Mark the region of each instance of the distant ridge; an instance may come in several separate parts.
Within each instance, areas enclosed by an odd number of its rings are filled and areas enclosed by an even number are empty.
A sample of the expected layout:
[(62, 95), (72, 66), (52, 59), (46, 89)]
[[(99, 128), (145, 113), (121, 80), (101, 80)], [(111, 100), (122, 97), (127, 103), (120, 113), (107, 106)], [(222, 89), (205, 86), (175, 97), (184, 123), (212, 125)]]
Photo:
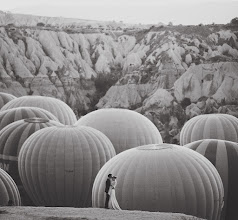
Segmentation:
[(76, 27), (80, 27), (85, 25), (90, 25), (94, 28), (111, 26), (115, 28), (118, 27), (125, 28), (132, 27), (136, 27), (142, 29), (152, 26), (152, 24), (147, 25), (141, 24), (131, 24), (123, 23), (122, 21), (118, 22), (114, 21), (101, 21), (84, 19), (76, 18), (54, 17), (42, 16), (27, 14), (23, 14), (8, 12), (0, 11), (0, 25), (4, 25), (13, 24), (17, 26), (35, 26), (39, 23), (41, 22), (45, 24), (46, 25), (50, 25), (54, 26), (65, 27), (70, 25), (74, 25)]

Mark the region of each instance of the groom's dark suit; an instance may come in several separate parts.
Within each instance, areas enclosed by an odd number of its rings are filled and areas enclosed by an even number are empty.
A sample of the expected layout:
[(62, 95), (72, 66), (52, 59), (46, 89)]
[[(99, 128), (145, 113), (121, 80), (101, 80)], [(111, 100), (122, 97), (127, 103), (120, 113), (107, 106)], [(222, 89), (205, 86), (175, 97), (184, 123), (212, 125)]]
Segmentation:
[(111, 183), (111, 180), (108, 178), (107, 177), (105, 191), (106, 195), (105, 208), (108, 208), (108, 204), (110, 197), (110, 195), (108, 194)]

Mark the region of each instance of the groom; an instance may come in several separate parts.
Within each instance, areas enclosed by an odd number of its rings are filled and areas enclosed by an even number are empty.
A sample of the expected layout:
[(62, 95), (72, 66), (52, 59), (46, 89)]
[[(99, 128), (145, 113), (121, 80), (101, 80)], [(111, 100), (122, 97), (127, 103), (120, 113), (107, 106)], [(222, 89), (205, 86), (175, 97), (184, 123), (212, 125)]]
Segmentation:
[(108, 209), (108, 203), (110, 198), (109, 189), (111, 185), (111, 182), (112, 174), (108, 174), (108, 179), (107, 177), (105, 191), (106, 195), (105, 208)]

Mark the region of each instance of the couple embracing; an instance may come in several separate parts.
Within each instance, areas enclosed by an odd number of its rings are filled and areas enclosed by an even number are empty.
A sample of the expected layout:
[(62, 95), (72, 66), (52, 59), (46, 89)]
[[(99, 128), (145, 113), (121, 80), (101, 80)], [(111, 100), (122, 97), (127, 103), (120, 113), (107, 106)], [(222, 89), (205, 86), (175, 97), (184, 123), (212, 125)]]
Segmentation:
[(112, 176), (112, 174), (109, 174), (107, 180), (106, 179), (106, 184), (105, 191), (106, 195), (105, 208), (107, 208), (108, 210), (108, 208), (117, 210), (121, 210), (121, 209), (117, 201), (115, 192), (115, 188), (117, 184), (117, 179), (116, 181), (117, 177), (116, 176)]

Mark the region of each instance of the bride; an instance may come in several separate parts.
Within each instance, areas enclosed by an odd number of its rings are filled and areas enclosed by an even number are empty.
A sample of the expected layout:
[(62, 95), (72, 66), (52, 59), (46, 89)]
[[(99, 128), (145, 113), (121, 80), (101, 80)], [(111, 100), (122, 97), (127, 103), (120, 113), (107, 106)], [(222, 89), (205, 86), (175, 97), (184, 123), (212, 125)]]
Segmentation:
[(117, 184), (117, 180), (115, 179), (118, 177), (113, 176), (111, 179), (111, 185), (109, 191), (110, 196), (109, 203), (109, 207), (110, 209), (121, 210), (121, 209), (117, 201), (115, 192), (115, 188)]

